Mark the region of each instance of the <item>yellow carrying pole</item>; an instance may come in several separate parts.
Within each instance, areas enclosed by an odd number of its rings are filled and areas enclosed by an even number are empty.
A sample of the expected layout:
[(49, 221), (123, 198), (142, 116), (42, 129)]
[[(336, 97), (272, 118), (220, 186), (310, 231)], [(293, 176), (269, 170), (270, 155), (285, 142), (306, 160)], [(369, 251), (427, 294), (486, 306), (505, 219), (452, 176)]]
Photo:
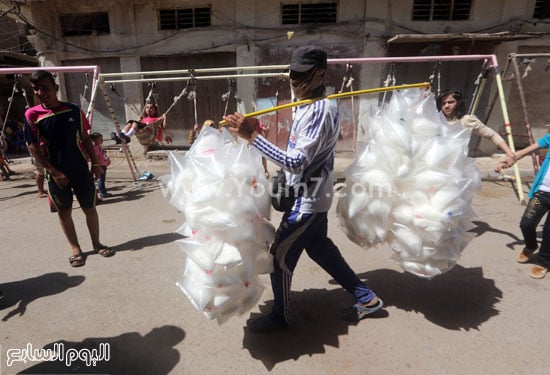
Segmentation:
[[(245, 114), (244, 115), (245, 118), (258, 116), (272, 112), (273, 112), (302, 105), (310, 104), (316, 101), (324, 99), (337, 99), (359, 95), (389, 91), (413, 88), (426, 88), (430, 87), (430, 82), (424, 82), (420, 83), (399, 85), (395, 86), (381, 87), (361, 90), (351, 91), (343, 93), (339, 93), (328, 95), (329, 96), (313, 99), (307, 99), (294, 102), (272, 107), (265, 109)], [(228, 125), (227, 121), (223, 120), (219, 122), (220, 126), (224, 126)]]
[[(507, 106), (505, 101), (504, 92), (502, 81), (500, 73), (497, 67), (496, 72), (496, 80), (499, 97), (503, 116), (504, 124), (510, 149), (515, 153), (515, 147), (512, 134), (510, 121), (509, 120)], [(521, 204), (525, 204), (526, 203), (523, 192), (521, 178), (518, 165), (516, 162), (513, 167), (514, 169), (515, 179), (518, 198)]]

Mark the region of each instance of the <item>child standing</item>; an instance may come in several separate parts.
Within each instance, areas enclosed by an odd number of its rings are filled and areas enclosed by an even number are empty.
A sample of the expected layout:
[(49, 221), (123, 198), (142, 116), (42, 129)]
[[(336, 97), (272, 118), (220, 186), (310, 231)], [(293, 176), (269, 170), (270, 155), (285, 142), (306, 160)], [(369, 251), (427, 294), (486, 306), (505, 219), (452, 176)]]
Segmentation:
[(5, 152), (7, 151), (8, 146), (5, 135), (2, 131), (0, 134), (0, 181), (6, 180), (10, 180), (10, 176), (17, 173), (10, 169), (8, 161), (5, 156)]
[[(550, 210), (550, 188), (549, 183), (550, 179), (550, 154), (547, 153), (539, 171), (535, 177), (529, 193), (529, 201), (520, 222), (520, 228), (524, 238), (525, 246), (517, 256), (517, 262), (522, 263), (528, 263), (533, 259), (535, 264), (528, 275), (532, 278), (539, 279), (543, 279), (550, 268), (550, 216), (547, 216), (542, 232), (542, 240), (538, 254), (534, 256), (539, 246), (537, 238), (537, 228), (544, 215)], [(499, 159), (499, 162), (495, 168), (496, 172), (512, 167), (519, 159), (540, 149), (548, 149), (550, 146), (550, 134), (547, 134), (531, 145), (506, 157)]]
[(97, 179), (98, 199), (103, 200), (108, 194), (106, 190), (105, 183), (107, 167), (110, 165), (111, 161), (107, 154), (106, 150), (102, 147), (103, 141), (103, 135), (97, 132), (93, 132), (90, 136), (93, 142), (94, 151), (97, 157), (98, 162), (103, 171), (103, 172)]

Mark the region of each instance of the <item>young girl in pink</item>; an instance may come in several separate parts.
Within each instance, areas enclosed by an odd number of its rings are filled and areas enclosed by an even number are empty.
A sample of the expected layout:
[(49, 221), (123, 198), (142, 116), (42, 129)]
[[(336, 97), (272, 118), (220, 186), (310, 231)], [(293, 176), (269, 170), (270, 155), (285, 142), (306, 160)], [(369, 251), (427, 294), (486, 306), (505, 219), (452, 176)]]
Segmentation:
[(99, 133), (95, 132), (91, 134), (91, 138), (93, 142), (93, 146), (99, 165), (103, 169), (103, 173), (98, 177), (97, 181), (98, 195), (98, 199), (103, 200), (108, 194), (106, 190), (105, 183), (107, 167), (109, 166), (111, 162), (109, 157), (106, 151), (102, 146), (103, 142), (103, 136)]
[[(145, 116), (140, 117), (139, 121), (133, 120), (129, 120), (121, 131), (120, 134), (112, 133), (111, 136), (117, 143), (121, 143), (122, 138), (126, 143), (130, 142), (131, 136), (135, 134), (139, 138), (147, 138), (151, 136), (151, 141), (162, 142), (163, 138), (163, 132), (166, 127), (166, 115), (159, 115), (158, 108), (154, 103), (147, 103), (144, 110)], [(155, 134), (153, 134), (154, 128), (147, 125), (158, 123), (157, 129)], [(140, 143), (144, 144), (141, 139), (140, 139)], [(147, 139), (147, 144), (150, 142)]]

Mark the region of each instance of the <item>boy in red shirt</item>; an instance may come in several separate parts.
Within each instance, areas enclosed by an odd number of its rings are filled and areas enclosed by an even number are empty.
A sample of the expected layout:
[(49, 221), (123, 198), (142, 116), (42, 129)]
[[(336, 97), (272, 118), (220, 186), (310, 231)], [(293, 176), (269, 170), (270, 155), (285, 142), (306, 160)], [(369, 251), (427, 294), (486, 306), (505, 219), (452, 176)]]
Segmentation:
[(85, 258), (80, 246), (72, 217), (73, 193), (77, 198), (85, 216), (94, 251), (105, 257), (111, 256), (115, 253), (99, 241), (99, 219), (95, 204), (96, 191), (93, 177), (88, 166), (88, 156), (92, 163), (91, 171), (98, 178), (103, 171), (94, 152), (92, 142), (88, 133), (90, 125), (83, 113), (77, 105), (59, 101), (57, 97), (58, 86), (52, 74), (44, 70), (38, 70), (31, 75), (30, 80), (34, 93), (42, 103), (28, 109), (25, 113), (25, 135), (29, 150), (36, 161), (44, 167), (48, 183), (50, 210), (58, 213), (61, 226), (71, 247), (72, 256), (68, 259), (72, 267), (84, 266)]

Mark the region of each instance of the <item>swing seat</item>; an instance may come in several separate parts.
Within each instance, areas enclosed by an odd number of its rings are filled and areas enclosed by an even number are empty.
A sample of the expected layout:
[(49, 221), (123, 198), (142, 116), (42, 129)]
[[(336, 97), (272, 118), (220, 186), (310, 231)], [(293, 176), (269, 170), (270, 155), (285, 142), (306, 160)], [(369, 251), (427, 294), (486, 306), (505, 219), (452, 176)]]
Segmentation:
[(149, 146), (151, 145), (153, 141), (154, 135), (155, 134), (152, 128), (148, 126), (144, 127), (146, 128), (136, 130), (135, 135), (141, 145), (145, 146)]

